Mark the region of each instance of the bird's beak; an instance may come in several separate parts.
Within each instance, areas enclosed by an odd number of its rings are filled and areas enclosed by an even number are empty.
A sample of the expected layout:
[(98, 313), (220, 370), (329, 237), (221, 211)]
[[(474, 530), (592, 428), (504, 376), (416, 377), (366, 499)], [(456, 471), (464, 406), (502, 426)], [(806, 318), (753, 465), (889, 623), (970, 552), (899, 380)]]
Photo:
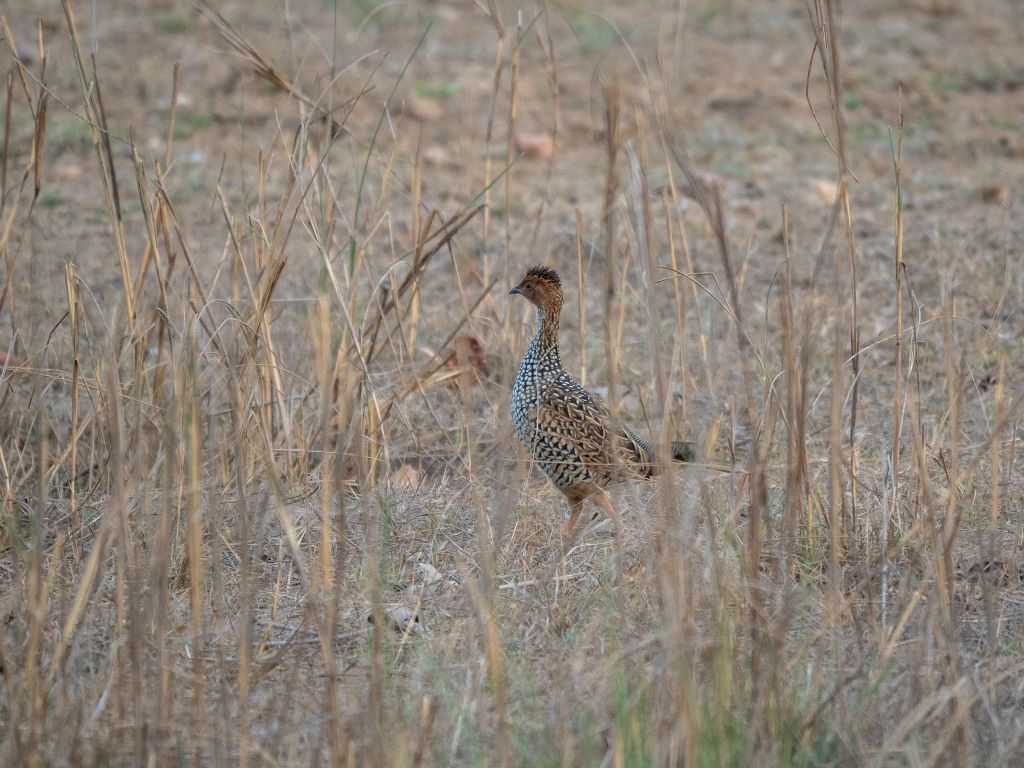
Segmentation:
[(519, 294), (522, 295), (522, 292), (518, 286), (516, 286), (509, 291), (509, 295), (515, 294)]

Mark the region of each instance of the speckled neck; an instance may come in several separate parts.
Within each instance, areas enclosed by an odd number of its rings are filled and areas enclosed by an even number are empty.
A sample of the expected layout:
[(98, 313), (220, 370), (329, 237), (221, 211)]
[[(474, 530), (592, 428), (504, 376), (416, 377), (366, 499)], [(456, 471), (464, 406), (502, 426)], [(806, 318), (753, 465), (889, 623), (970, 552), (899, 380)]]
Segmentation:
[(551, 307), (543, 308), (538, 307), (536, 318), (536, 331), (530, 343), (530, 349), (535, 354), (558, 360), (558, 336), (560, 320), (561, 305), (558, 303)]

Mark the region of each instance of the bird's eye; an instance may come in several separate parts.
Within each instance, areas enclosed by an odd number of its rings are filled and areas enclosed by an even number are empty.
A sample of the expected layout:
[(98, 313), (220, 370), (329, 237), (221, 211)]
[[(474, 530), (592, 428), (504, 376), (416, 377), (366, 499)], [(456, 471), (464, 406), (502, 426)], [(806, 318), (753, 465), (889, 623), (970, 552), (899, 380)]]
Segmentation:
[(526, 282), (524, 285), (524, 289), (527, 290), (532, 290), (533, 286), (532, 282)]

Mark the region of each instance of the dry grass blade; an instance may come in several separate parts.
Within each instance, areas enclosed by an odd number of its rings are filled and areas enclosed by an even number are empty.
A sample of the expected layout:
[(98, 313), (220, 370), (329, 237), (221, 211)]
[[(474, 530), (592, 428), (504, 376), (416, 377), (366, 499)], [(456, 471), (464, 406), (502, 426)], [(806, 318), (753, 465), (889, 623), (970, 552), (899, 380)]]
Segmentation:
[[(376, 317), (368, 323), (369, 329), (362, 334), (362, 345), (367, 363), (372, 360), (376, 347), (379, 332), (388, 314), (394, 312), (404, 297), (417, 285), (423, 273), (434, 256), (450, 244), (454, 237), (486, 207), (482, 204), (460, 214), (451, 222), (441, 222), (437, 229), (430, 233), (418, 243), (413, 252), (414, 259), (410, 269), (395, 291), (389, 291), (385, 284), (379, 289), (381, 296), (375, 303)], [(432, 216), (427, 223), (428, 227), (433, 220)]]
[(107, 119), (102, 97), (101, 81), (98, 75), (95, 56), (91, 56), (92, 71), (92, 78), (91, 83), (94, 89), (95, 99), (95, 114), (97, 125), (98, 136), (103, 148), (102, 156), (106, 159), (107, 173), (109, 177), (114, 209), (119, 222), (123, 219), (118, 181), (111, 142), (111, 134), (108, 128)]
[(400, 389), (399, 393), (388, 405), (382, 417), (386, 419), (393, 407), (401, 403), (408, 395), (422, 387), (423, 383), (428, 380), (445, 365), (445, 359), (441, 354), (451, 343), (469, 320), (472, 315), (480, 305), (489, 295), (499, 278), (497, 276), (483, 289), (478, 297), (463, 315), (459, 322), (452, 329), (444, 340), (436, 349), (431, 359), (418, 373), (414, 373), (409, 381)]
[(124, 297), (131, 336), (135, 337), (136, 299), (132, 283), (128, 252), (122, 221), (119, 196), (109, 135), (103, 126), (105, 122), (102, 105), (99, 101), (97, 79), (95, 69), (92, 78), (87, 76), (76, 21), (68, 0), (62, 0), (62, 6), (74, 56), (80, 87), (85, 103), (97, 159), (101, 168), (101, 177), (105, 200), (110, 212), (115, 245), (121, 275)]
[[(23, 92), (27, 101), (31, 104), (32, 100), (28, 83), (29, 76), (27, 74), (24, 63), (15, 43), (15, 38), (9, 25), (5, 15), (0, 14), (0, 30), (15, 63), (15, 68), (18, 73)], [(8, 106), (10, 103), (10, 95), (8, 95)], [(35, 118), (35, 113), (33, 112), (31, 117)], [(8, 73), (9, 80), (12, 73)], [(10, 84), (7, 89), (10, 91)], [(5, 142), (5, 147), (8, 146)]]
[[(3, 135), (2, 144), (5, 148), (10, 146), (13, 100), (13, 73), (8, 71), (5, 81), (4, 117), (3, 122)], [(6, 209), (8, 168), (10, 156), (10, 152), (4, 152), (0, 158), (0, 226), (2, 226)]]
[(603, 89), (605, 132), (606, 171), (602, 212), (602, 219), (605, 254), (604, 313), (604, 341), (608, 380), (608, 406), (615, 413), (619, 397), (618, 376), (619, 341), (615, 330), (615, 322), (621, 300), (618, 288), (620, 265), (618, 255), (617, 219), (614, 208), (621, 184), (618, 169), (618, 159), (622, 142), (620, 126), (621, 98), (619, 82), (615, 82)]
[(333, 117), (333, 113), (348, 108), (367, 92), (365, 90), (345, 102), (335, 105), (331, 113), (321, 106), (317, 100), (306, 95), (272, 62), (265, 56), (206, 0), (200, 0), (194, 4), (198, 10), (214, 27), (220, 35), (235, 51), (237, 55), (251, 67), (256, 74), (287, 93), (312, 110), (316, 119), (329, 120), (332, 137), (340, 133), (349, 133), (343, 121), (340, 122)]
[[(45, 141), (47, 120), (47, 106), (48, 92), (45, 87), (40, 87), (35, 113), (31, 164), (33, 169), (34, 189), (34, 197), (38, 197), (42, 186)], [(43, 74), (45, 77), (45, 56), (43, 62)]]

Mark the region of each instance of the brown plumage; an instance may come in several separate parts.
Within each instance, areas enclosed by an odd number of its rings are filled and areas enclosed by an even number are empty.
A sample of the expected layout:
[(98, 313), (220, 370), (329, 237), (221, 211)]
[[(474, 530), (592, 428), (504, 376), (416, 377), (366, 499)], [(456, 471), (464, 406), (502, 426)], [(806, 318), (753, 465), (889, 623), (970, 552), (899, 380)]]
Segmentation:
[[(511, 414), (516, 434), (556, 487), (567, 497), (571, 510), (565, 533), (570, 536), (581, 514), (584, 501), (590, 497), (604, 509), (617, 528), (621, 530), (621, 520), (604, 489), (629, 477), (651, 477), (659, 467), (653, 445), (614, 417), (599, 396), (588, 391), (562, 367), (557, 338), (564, 295), (558, 273), (548, 267), (536, 266), (527, 271), (517, 286), (509, 293), (525, 296), (537, 309), (536, 331), (522, 360), (513, 388)], [(691, 460), (691, 446), (680, 442), (672, 444), (674, 460)]]

